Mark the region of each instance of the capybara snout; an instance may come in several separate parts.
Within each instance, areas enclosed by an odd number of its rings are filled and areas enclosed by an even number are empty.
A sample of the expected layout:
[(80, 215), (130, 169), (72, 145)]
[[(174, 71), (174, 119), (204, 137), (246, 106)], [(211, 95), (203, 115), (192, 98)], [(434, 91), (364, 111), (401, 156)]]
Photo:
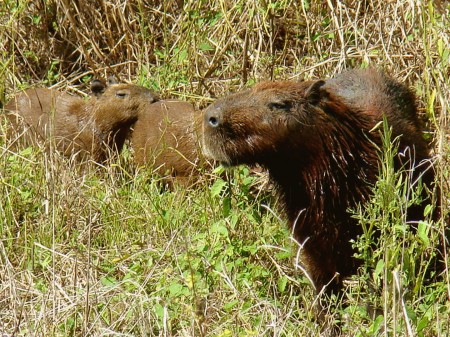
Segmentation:
[(205, 124), (209, 127), (215, 128), (219, 127), (222, 123), (222, 116), (221, 112), (219, 108), (210, 107), (206, 112), (205, 115)]

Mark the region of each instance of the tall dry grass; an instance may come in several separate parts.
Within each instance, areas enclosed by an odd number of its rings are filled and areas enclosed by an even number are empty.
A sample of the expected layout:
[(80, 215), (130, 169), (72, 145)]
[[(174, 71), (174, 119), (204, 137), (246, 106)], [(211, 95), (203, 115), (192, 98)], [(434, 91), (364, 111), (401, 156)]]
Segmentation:
[[(242, 168), (228, 184), (214, 184), (205, 179), (197, 188), (163, 193), (151, 172), (131, 169), (128, 151), (108, 168), (91, 164), (82, 168), (56, 154), (47, 154), (38, 149), (14, 149), (1, 131), (0, 141), (0, 333), (14, 336), (319, 336), (320, 327), (312, 318), (315, 299), (307, 280), (295, 268), (292, 262), (295, 252), (281, 221), (276, 217), (276, 201), (266, 194), (255, 196), (252, 187), (257, 182)], [(442, 194), (443, 215), (448, 213), (450, 148), (448, 134), (450, 91), (450, 46), (449, 5), (443, 1), (293, 1), (195, 0), (133, 1), (4, 0), (0, 5), (0, 101), (4, 101), (23, 87), (33, 85), (52, 86), (80, 94), (87, 93), (90, 79), (112, 75), (159, 90), (163, 97), (173, 96), (190, 100), (200, 109), (216, 97), (263, 79), (292, 79), (328, 77), (348, 67), (379, 66), (416, 90), (420, 112), (427, 124), (433, 142)], [(343, 315), (345, 332), (352, 336), (447, 336), (450, 330), (448, 325), (450, 284), (448, 280), (433, 288), (424, 288), (415, 296), (398, 281), (379, 295), (350, 284), (347, 296), (349, 305)], [(370, 294), (383, 304), (384, 321), (370, 316), (363, 303)]]

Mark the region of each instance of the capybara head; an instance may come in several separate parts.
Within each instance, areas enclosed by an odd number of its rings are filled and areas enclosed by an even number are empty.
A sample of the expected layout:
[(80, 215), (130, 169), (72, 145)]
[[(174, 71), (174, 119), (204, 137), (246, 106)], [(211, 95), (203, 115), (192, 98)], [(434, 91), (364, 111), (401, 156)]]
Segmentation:
[(96, 100), (92, 101), (93, 112), (96, 117), (96, 122), (100, 125), (109, 125), (113, 126), (128, 121), (130, 124), (135, 122), (139, 113), (145, 110), (149, 105), (159, 100), (158, 95), (151, 90), (141, 86), (129, 84), (114, 84), (106, 87), (103, 92)]
[[(325, 104), (328, 95), (322, 88), (326, 82), (320, 80), (303, 82), (263, 82), (248, 90), (219, 99), (204, 111), (204, 153), (225, 165), (250, 164), (260, 164), (266, 166), (276, 165), (281, 160), (296, 157), (295, 165), (314, 161), (319, 152), (323, 152), (323, 142), (329, 142), (330, 130), (324, 130), (322, 125), (330, 123), (328, 127), (332, 128), (337, 119), (345, 119), (349, 122), (355, 118), (342, 112), (347, 107), (338, 107), (332, 114)], [(322, 136), (325, 131), (328, 135)], [(332, 104), (338, 105), (339, 101)]]
[(91, 89), (97, 98), (91, 101), (92, 113), (95, 119), (95, 125), (100, 130), (112, 130), (107, 133), (102, 132), (102, 141), (106, 142), (109, 147), (114, 147), (120, 150), (129, 134), (130, 128), (137, 120), (139, 115), (145, 113), (153, 103), (159, 100), (159, 96), (153, 91), (142, 86), (130, 84), (118, 83), (115, 78), (109, 77), (107, 86), (102, 82), (97, 82), (91, 83)]
[[(422, 130), (417, 117), (414, 95), (403, 85), (375, 70), (346, 71), (333, 79), (301, 82), (262, 82), (248, 89), (217, 100), (204, 111), (203, 122), (203, 150), (205, 155), (226, 165), (259, 164), (268, 169), (272, 181), (277, 189), (295, 237), (302, 245), (303, 261), (318, 291), (325, 287), (327, 292), (340, 291), (342, 278), (355, 272), (359, 263), (354, 257), (354, 251), (350, 241), (357, 238), (362, 230), (347, 210), (369, 199), (372, 185), (377, 179), (379, 163), (378, 149), (382, 146), (379, 131), (373, 128), (386, 117), (395, 137), (400, 137), (400, 153), (409, 148), (414, 156), (410, 162), (415, 180), (423, 172), (423, 182), (427, 184), (433, 182), (433, 170), (427, 165), (413, 166), (428, 159), (428, 147), (422, 136)], [(423, 216), (423, 207), (415, 205), (408, 210), (408, 220)], [(396, 169), (401, 166), (403, 158), (396, 156)]]

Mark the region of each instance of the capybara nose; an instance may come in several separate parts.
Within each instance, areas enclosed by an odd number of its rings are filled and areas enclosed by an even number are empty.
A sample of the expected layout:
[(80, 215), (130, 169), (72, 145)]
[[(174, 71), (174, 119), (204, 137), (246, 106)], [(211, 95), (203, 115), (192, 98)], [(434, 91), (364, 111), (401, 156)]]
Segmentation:
[(222, 114), (220, 110), (218, 109), (212, 108), (208, 108), (205, 114), (205, 124), (211, 127), (215, 128), (221, 125), (222, 121)]

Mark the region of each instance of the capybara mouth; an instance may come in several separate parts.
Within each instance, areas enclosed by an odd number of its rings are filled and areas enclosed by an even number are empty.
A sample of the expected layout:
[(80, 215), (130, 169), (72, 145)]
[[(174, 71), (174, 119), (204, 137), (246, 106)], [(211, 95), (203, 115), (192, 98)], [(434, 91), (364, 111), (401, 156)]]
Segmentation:
[(225, 152), (227, 152), (218, 144), (223, 144), (227, 141), (223, 139), (219, 142), (217, 135), (205, 134), (203, 135), (202, 148), (202, 152), (204, 156), (217, 162), (221, 164), (222, 166), (227, 167), (232, 166), (228, 157)]

